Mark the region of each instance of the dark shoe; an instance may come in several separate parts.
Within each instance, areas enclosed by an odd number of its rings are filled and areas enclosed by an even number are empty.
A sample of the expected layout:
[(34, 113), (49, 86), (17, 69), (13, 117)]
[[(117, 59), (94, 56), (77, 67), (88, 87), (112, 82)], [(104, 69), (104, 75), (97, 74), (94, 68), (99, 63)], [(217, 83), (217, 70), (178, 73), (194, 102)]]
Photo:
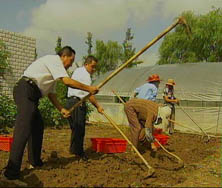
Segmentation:
[(28, 185), (27, 183), (22, 181), (22, 180), (19, 179), (19, 175), (17, 178), (13, 177), (12, 179), (10, 176), (10, 178), (5, 175), (5, 172), (1, 177), (0, 179), (1, 183), (9, 185), (15, 187), (27, 187)]
[(38, 167), (42, 167), (44, 164), (42, 160), (41, 159), (38, 163), (34, 164), (30, 164), (28, 168), (29, 169), (33, 169)]
[(76, 155), (80, 162), (81, 160), (86, 162), (87, 160), (88, 162), (88, 158), (89, 159), (85, 153), (78, 155)]
[(20, 178), (20, 175), (18, 174), (12, 175), (8, 175), (8, 174), (5, 170), (4, 175), (3, 177), (7, 178), (9, 180), (15, 180)]
[(38, 163), (33, 166), (39, 167), (42, 167), (44, 164), (42, 160), (40, 159)]
[(157, 157), (156, 156), (156, 154), (157, 152), (153, 150), (151, 150), (150, 156), (153, 158)]
[(73, 155), (74, 154), (76, 153), (74, 152), (70, 150), (69, 149), (69, 154)]
[(6, 166), (3, 170), (5, 171), (3, 171), (1, 176), (4, 177), (9, 180), (15, 180), (20, 178), (20, 172), (14, 169), (9, 169), (8, 165), (7, 168)]

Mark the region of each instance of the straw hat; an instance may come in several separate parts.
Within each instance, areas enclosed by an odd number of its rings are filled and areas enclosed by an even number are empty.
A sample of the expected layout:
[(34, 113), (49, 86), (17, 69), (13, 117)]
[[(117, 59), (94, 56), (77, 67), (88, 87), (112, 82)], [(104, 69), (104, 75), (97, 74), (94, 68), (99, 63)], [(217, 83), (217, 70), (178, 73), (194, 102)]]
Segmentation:
[(165, 84), (168, 85), (172, 85), (170, 86), (176, 85), (175, 81), (172, 79), (168, 79), (167, 83)]

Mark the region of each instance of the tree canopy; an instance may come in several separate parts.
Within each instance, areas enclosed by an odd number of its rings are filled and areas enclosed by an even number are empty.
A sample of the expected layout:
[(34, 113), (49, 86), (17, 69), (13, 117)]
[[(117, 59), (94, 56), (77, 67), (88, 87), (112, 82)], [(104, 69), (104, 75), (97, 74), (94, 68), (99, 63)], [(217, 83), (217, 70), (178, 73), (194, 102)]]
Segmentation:
[(121, 59), (123, 52), (122, 46), (117, 43), (119, 42), (113, 41), (109, 41), (106, 43), (105, 43), (101, 40), (97, 40), (96, 43), (95, 54), (94, 52), (95, 57), (97, 57), (99, 61), (97, 67), (97, 73), (98, 75), (102, 73), (104, 73), (108, 71), (113, 70), (121, 63)]
[[(88, 46), (88, 55), (93, 55), (98, 59), (97, 74), (98, 75), (115, 69), (119, 66), (124, 63), (134, 55), (135, 55), (136, 48), (133, 47), (133, 45), (132, 41), (134, 37), (134, 36), (131, 32), (131, 28), (128, 28), (125, 35), (125, 39), (123, 40), (122, 44), (120, 44), (116, 41), (111, 41), (110, 39), (107, 43), (102, 40), (96, 40), (96, 44), (94, 45), (93, 46), (92, 38), (93, 34), (90, 32), (87, 33), (87, 37), (85, 42)], [(127, 67), (129, 68), (135, 66), (139, 64), (143, 62), (136, 59)]]
[[(137, 48), (133, 48), (132, 39), (133, 41), (134, 36), (131, 32), (131, 28), (128, 28), (126, 32), (125, 40), (124, 40), (122, 44), (123, 46), (123, 52), (122, 59), (122, 63), (124, 63), (133, 56), (135, 55), (136, 49)], [(130, 67), (134, 67), (143, 62), (144, 61), (138, 61), (137, 59), (135, 60), (131, 63), (128, 65), (128, 69)]]
[(193, 62), (222, 62), (222, 9), (217, 9), (211, 8), (213, 9), (206, 14), (202, 15), (197, 15), (193, 13), (195, 12), (189, 11), (183, 12), (182, 14), (191, 28), (192, 32), (191, 38), (189, 38), (184, 30), (183, 26), (177, 26), (174, 32), (168, 34), (164, 39), (159, 49), (160, 58), (157, 64), (171, 64)]
[(3, 42), (3, 41), (0, 40), (0, 73), (2, 76), (5, 72), (5, 71), (8, 67), (9, 66), (8, 62), (8, 58), (10, 55), (11, 54), (7, 51), (6, 46)]
[(58, 36), (55, 49), (56, 54), (58, 54), (58, 53), (62, 48), (62, 38), (59, 36)]

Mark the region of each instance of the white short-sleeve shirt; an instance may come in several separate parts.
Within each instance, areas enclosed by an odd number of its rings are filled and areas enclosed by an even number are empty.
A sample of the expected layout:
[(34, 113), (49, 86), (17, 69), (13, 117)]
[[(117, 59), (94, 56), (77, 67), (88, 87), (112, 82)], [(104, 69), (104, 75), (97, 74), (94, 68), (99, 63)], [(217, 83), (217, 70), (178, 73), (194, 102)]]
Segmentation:
[[(86, 85), (91, 85), (92, 81), (90, 74), (88, 72), (84, 66), (83, 67), (77, 68), (72, 75), (72, 79), (73, 79), (82, 83)], [(78, 89), (68, 88), (68, 97), (76, 96), (77, 97), (82, 98), (89, 94), (88, 92), (84, 91)]]
[(24, 72), (23, 76), (25, 76), (34, 79), (40, 90), (42, 94), (42, 96), (46, 96), (50, 93), (53, 93), (54, 91), (55, 84), (57, 79), (64, 77), (69, 77), (64, 67), (63, 63), (58, 55), (47, 55), (38, 59), (31, 64)]

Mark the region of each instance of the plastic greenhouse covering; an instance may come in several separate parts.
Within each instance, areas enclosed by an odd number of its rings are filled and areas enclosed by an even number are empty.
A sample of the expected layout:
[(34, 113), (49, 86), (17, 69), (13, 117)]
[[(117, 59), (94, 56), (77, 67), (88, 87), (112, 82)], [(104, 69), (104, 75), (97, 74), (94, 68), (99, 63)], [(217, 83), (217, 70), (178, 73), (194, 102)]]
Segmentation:
[[(177, 64), (159, 65), (144, 67), (130, 68), (126, 68), (120, 72), (101, 88), (99, 93), (97, 95), (98, 100), (102, 97), (107, 99), (111, 96), (115, 96), (112, 92), (113, 89), (119, 95), (123, 97), (128, 97), (132, 96), (135, 89), (145, 83), (149, 75), (154, 74), (158, 74), (162, 80), (160, 84), (157, 98), (157, 102), (163, 102), (163, 89), (168, 79), (170, 78), (174, 79), (176, 83), (174, 91), (175, 95), (181, 102), (182, 110), (180, 107), (176, 107), (176, 121), (186, 126), (189, 126), (200, 132), (200, 130), (193, 121), (197, 123), (202, 128), (207, 132), (216, 133), (222, 133), (222, 112), (221, 108), (222, 104), (222, 63), (186, 63), (184, 64)], [(97, 78), (93, 85), (97, 85), (103, 81), (106, 77), (112, 73), (112, 71)], [(179, 129), (185, 131), (192, 131), (185, 128), (174, 125)], [(127, 124), (125, 117), (124, 120), (119, 124)], [(189, 118), (186, 113), (188, 113), (192, 119)], [(103, 99), (103, 103), (107, 103)], [(122, 110), (121, 114), (125, 112)]]

